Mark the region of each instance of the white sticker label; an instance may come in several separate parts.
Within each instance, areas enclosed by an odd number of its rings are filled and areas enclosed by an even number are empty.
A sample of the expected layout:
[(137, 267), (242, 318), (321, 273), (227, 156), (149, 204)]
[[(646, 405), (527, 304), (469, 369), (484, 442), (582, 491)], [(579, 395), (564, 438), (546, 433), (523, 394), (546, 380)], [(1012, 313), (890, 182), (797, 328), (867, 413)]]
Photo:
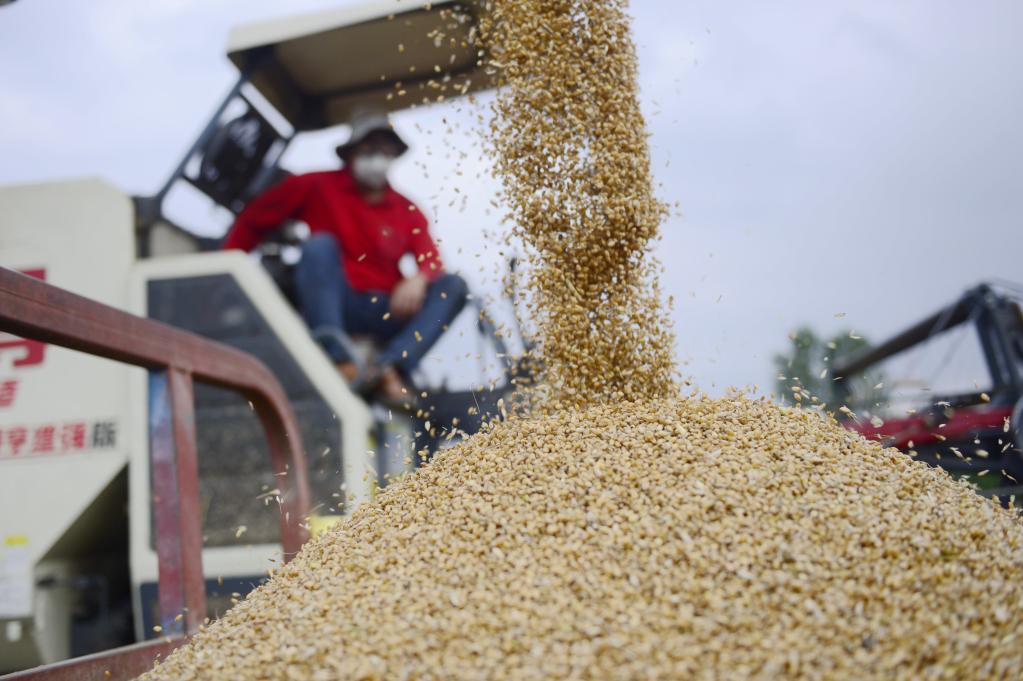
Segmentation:
[(0, 546), (0, 618), (11, 618), (30, 617), (32, 613), (32, 569), (30, 564), (27, 537), (17, 535), (7, 536)]

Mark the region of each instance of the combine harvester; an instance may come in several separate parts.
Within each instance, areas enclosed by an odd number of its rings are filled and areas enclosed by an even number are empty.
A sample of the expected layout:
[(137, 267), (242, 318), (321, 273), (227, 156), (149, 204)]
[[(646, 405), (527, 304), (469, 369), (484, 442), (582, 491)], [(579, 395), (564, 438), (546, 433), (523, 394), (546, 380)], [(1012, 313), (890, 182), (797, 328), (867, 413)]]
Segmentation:
[[(231, 213), (286, 174), (278, 160), (297, 135), (341, 124), (360, 106), (395, 111), (488, 88), (493, 80), (478, 67), (477, 20), (473, 3), (380, 0), (367, 5), (237, 28), (229, 37), (228, 56), (241, 72), (238, 80), (161, 190), (152, 197), (131, 197), (96, 179), (0, 188), (0, 303), (0, 551), (0, 674), (135, 643), (135, 648), (25, 673), (26, 678), (125, 678), (138, 673), (209, 617), (215, 617), (265, 578), (267, 570), (302, 543), (310, 526), (326, 525), (371, 496), (382, 464), (374, 453), (388, 449), (399, 463), (422, 449), (434, 451), (447, 434), (423, 427), (424, 419), (396, 425), (351, 393), (288, 301), (285, 226), (279, 243), (266, 245), (259, 260), (239, 252), (215, 252), (216, 242), (197, 237), (165, 215), (165, 200), (173, 191), (197, 191)], [(431, 390), (426, 405), (436, 425), (458, 413), (463, 431), (472, 433), (511, 384), (512, 369), (499, 334), (483, 322), (479, 329), (505, 366), (505, 381), (489, 392)], [(484, 318), (478, 303), (468, 309)]]
[(844, 424), (858, 433), (897, 448), (920, 460), (971, 480), (983, 495), (999, 498), (1004, 504), (1023, 495), (1023, 286), (991, 282), (980, 284), (964, 292), (957, 300), (872, 349), (835, 368), (833, 376), (849, 403), (869, 405), (877, 400), (877, 381), (883, 376), (884, 399), (857, 418), (845, 417)]

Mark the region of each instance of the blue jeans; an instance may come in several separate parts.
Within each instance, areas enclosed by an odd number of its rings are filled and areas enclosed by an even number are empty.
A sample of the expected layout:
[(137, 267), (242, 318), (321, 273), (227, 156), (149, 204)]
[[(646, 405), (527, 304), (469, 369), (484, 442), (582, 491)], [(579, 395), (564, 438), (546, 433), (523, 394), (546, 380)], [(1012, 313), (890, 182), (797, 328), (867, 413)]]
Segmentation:
[(386, 346), (377, 361), (383, 366), (392, 366), (408, 376), (466, 304), (468, 289), (464, 280), (456, 274), (444, 274), (429, 285), (423, 305), (417, 314), (409, 319), (383, 318), (389, 309), (390, 295), (386, 292), (363, 292), (352, 289), (343, 270), (338, 242), (329, 234), (315, 234), (302, 244), (302, 256), (296, 267), (295, 283), (301, 314), (323, 348), (335, 362), (354, 361), (344, 339), (353, 336), (368, 336)]

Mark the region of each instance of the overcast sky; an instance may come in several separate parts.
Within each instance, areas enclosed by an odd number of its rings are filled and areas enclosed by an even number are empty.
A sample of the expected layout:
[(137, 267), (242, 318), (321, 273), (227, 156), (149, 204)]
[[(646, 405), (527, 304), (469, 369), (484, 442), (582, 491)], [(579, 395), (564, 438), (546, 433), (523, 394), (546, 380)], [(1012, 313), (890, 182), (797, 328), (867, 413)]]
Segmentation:
[[(788, 330), (804, 322), (826, 332), (851, 327), (877, 341), (924, 316), (979, 280), (994, 277), (1023, 281), (1023, 40), (1023, 2), (1005, 1), (746, 2), (633, 0), (644, 104), (650, 126), (655, 172), (664, 199), (682, 208), (666, 225), (659, 255), (667, 266), (663, 287), (678, 300), (675, 319), (684, 371), (715, 394), (727, 385), (771, 384), (771, 354), (786, 347)], [(222, 52), (231, 25), (347, 3), (338, 1), (198, 0), (20, 0), (0, 10), (0, 184), (100, 175), (130, 193), (149, 194), (160, 186), (236, 76)], [(444, 105), (402, 114), (396, 123), (413, 148), (394, 183), (428, 210), (451, 269), (461, 270), (480, 290), (495, 290), (485, 275), (501, 258), (484, 228), (499, 229), (487, 207), (497, 187), (492, 180), (454, 181), (487, 168), (469, 139), (445, 140), (442, 119), (466, 120), (469, 114)], [(341, 128), (301, 139), (286, 159), (294, 171), (330, 167), (332, 145), (346, 134)], [(216, 216), (203, 214), (204, 229), (216, 229)]]

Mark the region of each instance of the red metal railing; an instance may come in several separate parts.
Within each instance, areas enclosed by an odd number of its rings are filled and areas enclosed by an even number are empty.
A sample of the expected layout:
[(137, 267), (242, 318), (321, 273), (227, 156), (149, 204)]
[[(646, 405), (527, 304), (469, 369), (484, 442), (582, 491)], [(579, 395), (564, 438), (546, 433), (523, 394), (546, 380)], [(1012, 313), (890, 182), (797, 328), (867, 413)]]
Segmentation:
[(71, 659), (0, 677), (5, 681), (41, 680), (46, 681), (91, 681), (130, 680), (151, 669), (157, 660), (167, 655), (186, 641), (186, 636), (181, 635), (144, 642), (91, 655)]
[(296, 553), (308, 537), (305, 522), (309, 507), (306, 461), (297, 425), (283, 388), (265, 365), (253, 356), (162, 323), (132, 315), (0, 267), (0, 330), (148, 369), (150, 373), (149, 431), (157, 555), (159, 560), (159, 600), (161, 624), (168, 638), (22, 672), (4, 679), (128, 679), (150, 668), (156, 656), (169, 652), (198, 628), (205, 616), (205, 583), (201, 560), (202, 541), (193, 395), (193, 380), (238, 391), (249, 400), (258, 415), (269, 440), (272, 468), (281, 486), (281, 539), (286, 561)]

